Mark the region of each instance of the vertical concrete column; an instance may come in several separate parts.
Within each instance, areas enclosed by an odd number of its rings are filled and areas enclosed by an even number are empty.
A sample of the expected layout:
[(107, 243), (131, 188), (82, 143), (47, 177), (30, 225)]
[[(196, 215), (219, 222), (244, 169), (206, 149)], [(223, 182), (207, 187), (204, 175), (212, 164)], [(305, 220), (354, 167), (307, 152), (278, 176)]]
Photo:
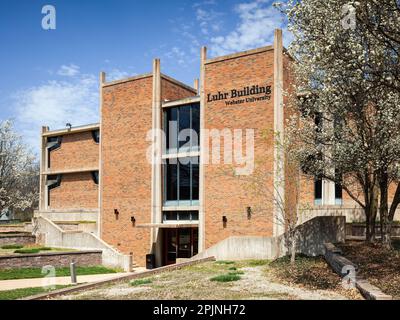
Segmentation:
[(199, 94), (199, 79), (195, 79), (194, 81), (194, 85), (193, 86), (196, 91), (196, 94)]
[(284, 137), (283, 138), (284, 130), (283, 97), (283, 53), (282, 30), (276, 29), (274, 33), (274, 86), (273, 90), (274, 94), (274, 132), (279, 142), (275, 141), (274, 146), (274, 202), (273, 235), (277, 236), (283, 233), (285, 229), (283, 222), (284, 221), (280, 207), (284, 207), (284, 202), (279, 205), (275, 203), (276, 201), (285, 202), (284, 169), (284, 153), (281, 147), (283, 145)]
[(46, 176), (44, 173), (46, 170), (48, 161), (47, 158), (47, 138), (42, 135), (50, 129), (46, 126), (42, 126), (41, 131), (40, 140), (41, 138), (41, 143), (40, 164), (40, 171), (39, 192), (40, 196), (39, 197), (39, 211), (41, 211), (46, 210), (47, 206), (47, 193), (46, 180)]
[(322, 205), (335, 205), (335, 183), (331, 181), (327, 180), (323, 180), (322, 185), (323, 186), (322, 193)]
[(100, 133), (99, 148), (99, 172), (98, 195), (98, 205), (99, 211), (97, 219), (97, 234), (100, 238), (102, 235), (102, 212), (103, 208), (102, 199), (103, 186), (102, 182), (103, 170), (102, 147), (103, 128), (102, 121), (103, 98), (103, 86), (106, 81), (106, 76), (105, 72), (100, 72), (99, 81), (99, 106), (100, 124), (99, 126), (100, 130), (99, 135)]
[(204, 130), (205, 128), (205, 62), (207, 58), (207, 50), (206, 46), (201, 48), (200, 79), (200, 86), (199, 90), (200, 100), (200, 152), (199, 177), (199, 231), (198, 252), (205, 250), (205, 167), (204, 160), (205, 158), (204, 153), (206, 152), (205, 143), (208, 143), (205, 138)]
[[(152, 128), (153, 132), (152, 167), (152, 208), (151, 223), (161, 223), (162, 211), (162, 168), (161, 164), (162, 160), (162, 134), (161, 136), (162, 124), (161, 87), (161, 82), (160, 59), (154, 59), (153, 64), (153, 94), (152, 99), (153, 103), (152, 108)], [(161, 244), (158, 240), (159, 230), (151, 227), (151, 246), (154, 250), (156, 255), (156, 264), (161, 266)]]

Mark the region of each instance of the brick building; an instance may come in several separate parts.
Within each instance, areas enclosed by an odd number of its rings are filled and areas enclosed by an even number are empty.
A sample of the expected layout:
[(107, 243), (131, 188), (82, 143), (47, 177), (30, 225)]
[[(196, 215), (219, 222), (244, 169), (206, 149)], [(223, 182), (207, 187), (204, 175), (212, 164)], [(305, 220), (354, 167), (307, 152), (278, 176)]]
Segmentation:
[(90, 222), (94, 225), (91, 231), (118, 251), (132, 256), (137, 265), (145, 265), (145, 254), (154, 253), (157, 266), (173, 263), (178, 259), (191, 257), (230, 236), (272, 236), (282, 234), (284, 227), (277, 221), (278, 209), (273, 199), (280, 195), (286, 204), (296, 208), (299, 193), (304, 201), (324, 206), (342, 204), (342, 194), (340, 188), (327, 182), (301, 180), (301, 190), (294, 184), (279, 185), (280, 177), (289, 174), (289, 169), (282, 165), (284, 161), (277, 146), (274, 133), (282, 132), (287, 114), (283, 111), (284, 91), (290, 81), (290, 59), (282, 45), (282, 33), (277, 29), (273, 45), (208, 60), (205, 47), (202, 49), (200, 79), (191, 87), (161, 73), (159, 60), (154, 60), (152, 73), (107, 83), (105, 73), (101, 73), (100, 96), (100, 123), (52, 131), (44, 126), (42, 132), (40, 214), (57, 223)]

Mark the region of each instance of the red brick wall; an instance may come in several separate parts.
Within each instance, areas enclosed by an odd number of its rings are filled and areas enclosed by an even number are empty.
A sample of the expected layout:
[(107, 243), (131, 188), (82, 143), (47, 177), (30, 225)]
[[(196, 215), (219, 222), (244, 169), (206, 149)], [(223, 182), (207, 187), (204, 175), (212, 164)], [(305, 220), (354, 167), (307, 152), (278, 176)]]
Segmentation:
[(50, 152), (50, 170), (58, 170), (82, 168), (89, 167), (98, 167), (99, 155), (99, 144), (95, 143), (92, 137), (91, 131), (64, 135), (62, 139), (61, 147)]
[[(259, 236), (272, 236), (272, 199), (271, 195), (273, 182), (273, 130), (274, 120), (273, 91), (270, 100), (226, 106), (224, 101), (216, 101), (205, 104), (205, 125), (207, 129), (255, 129), (255, 171), (251, 176), (234, 177), (231, 166), (222, 164), (209, 164), (205, 166), (205, 236), (206, 248), (230, 236), (250, 235)], [(250, 85), (270, 85), (273, 90), (273, 50), (212, 63), (205, 66), (205, 94), (221, 91), (228, 91)], [(249, 205), (253, 211), (252, 218), (248, 221), (246, 209)], [(225, 214), (228, 220), (226, 228), (223, 227), (222, 218)]]
[(178, 85), (178, 84), (171, 81), (163, 77), (161, 82), (162, 100), (166, 99), (170, 101), (176, 100), (188, 97), (195, 96), (196, 94), (193, 90), (189, 90), (189, 89)]
[[(146, 153), (151, 142), (145, 140), (147, 133), (152, 127), (152, 76), (110, 86), (103, 87), (102, 132), (102, 193), (101, 197), (102, 233), (102, 238), (107, 242), (126, 254), (133, 253), (135, 262), (141, 265), (145, 265), (145, 256), (150, 250), (150, 228), (135, 228), (131, 222), (131, 216), (135, 216), (136, 224), (151, 223), (151, 164), (147, 162)], [(195, 95), (192, 91), (182, 87), (162, 77), (162, 99), (174, 100)], [(117, 220), (113, 210), (118, 209), (119, 214)]]
[(63, 174), (60, 186), (50, 190), (50, 204), (49, 209), (94, 209), (98, 208), (98, 185), (94, 183), (90, 172), (84, 172), (80, 173), (75, 173)]
[[(135, 261), (141, 265), (145, 264), (145, 254), (149, 253), (150, 237), (150, 229), (133, 227), (131, 221), (131, 216), (135, 216), (136, 224), (151, 223), (151, 165), (146, 158), (146, 151), (150, 144), (146, 139), (146, 134), (152, 127), (152, 76), (110, 86), (103, 88), (102, 123), (102, 172), (101, 209), (102, 237), (105, 241), (126, 254), (133, 253)], [(119, 214), (117, 220), (113, 210), (118, 209)]]

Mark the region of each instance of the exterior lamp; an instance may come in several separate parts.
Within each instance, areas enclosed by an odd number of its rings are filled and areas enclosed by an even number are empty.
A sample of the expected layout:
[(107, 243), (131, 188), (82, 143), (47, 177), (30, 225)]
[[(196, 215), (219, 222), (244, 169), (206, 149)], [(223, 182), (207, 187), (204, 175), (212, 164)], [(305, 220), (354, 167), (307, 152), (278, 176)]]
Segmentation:
[(117, 209), (114, 209), (114, 213), (117, 220), (118, 220), (119, 212)]
[(250, 220), (252, 215), (252, 211), (251, 207), (247, 207), (247, 219)]
[(227, 223), (227, 221), (228, 221), (226, 216), (223, 216), (222, 219), (224, 229), (225, 228)]
[(135, 224), (136, 220), (134, 216), (131, 216), (131, 220), (133, 227)]

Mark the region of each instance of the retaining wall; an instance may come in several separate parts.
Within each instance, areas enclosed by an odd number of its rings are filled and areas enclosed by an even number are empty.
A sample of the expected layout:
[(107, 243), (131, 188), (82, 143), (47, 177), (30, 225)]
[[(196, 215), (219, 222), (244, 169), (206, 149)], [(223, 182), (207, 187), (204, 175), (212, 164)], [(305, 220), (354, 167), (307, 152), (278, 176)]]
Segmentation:
[(109, 245), (94, 234), (80, 231), (65, 231), (48, 219), (43, 217), (38, 217), (34, 219), (37, 226), (36, 233), (41, 242), (46, 246), (87, 250), (100, 250), (103, 252), (102, 257), (102, 264), (111, 267), (119, 267), (126, 271), (131, 271), (132, 267), (132, 256), (122, 254)]
[[(257, 259), (274, 259), (286, 255), (288, 251), (285, 241), (285, 234), (277, 237), (239, 236), (230, 237), (221, 241), (215, 245), (196, 255), (191, 259), (199, 259), (213, 256), (218, 260), (234, 260)], [(329, 242), (339, 243), (345, 241), (345, 217), (316, 217), (297, 227), (296, 248), (296, 252), (311, 256), (316, 256), (325, 254), (324, 243)]]
[(0, 269), (28, 268), (29, 267), (42, 267), (48, 265), (56, 267), (68, 267), (71, 262), (75, 262), (77, 266), (92, 266), (101, 265), (102, 261), (102, 251), (99, 250), (95, 251), (88, 251), (66, 252), (53, 252), (34, 254), (28, 254), (12, 255), (0, 256)]
[[(346, 236), (363, 237), (367, 236), (366, 235), (366, 229), (365, 224), (357, 223), (350, 223), (346, 224)], [(396, 224), (393, 224), (391, 228), (391, 235), (395, 237), (400, 237), (400, 225)], [(379, 236), (380, 234), (380, 227), (379, 222), (376, 222), (375, 233), (375, 234)]]
[(14, 234), (1, 234), (0, 232), (0, 247), (4, 245), (16, 244), (21, 245), (34, 244), (36, 240), (35, 236), (32, 235), (28, 233)]

